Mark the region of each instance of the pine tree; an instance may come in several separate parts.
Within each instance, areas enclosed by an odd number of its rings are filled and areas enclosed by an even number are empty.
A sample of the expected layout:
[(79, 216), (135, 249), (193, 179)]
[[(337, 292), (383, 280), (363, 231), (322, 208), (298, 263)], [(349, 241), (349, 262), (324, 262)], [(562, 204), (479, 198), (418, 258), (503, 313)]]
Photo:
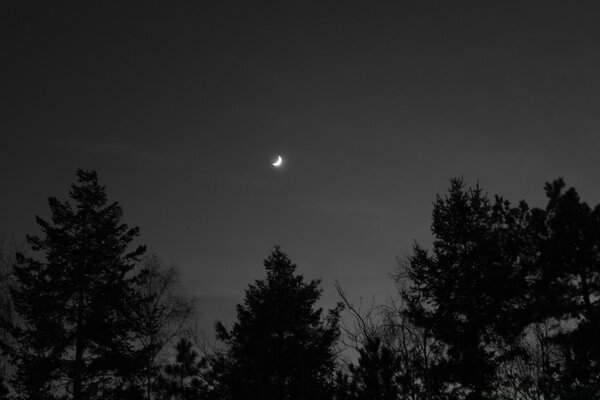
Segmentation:
[(71, 185), (70, 196), (71, 202), (62, 202), (53, 196), (48, 199), (53, 219), (49, 222), (37, 216), (43, 236), (27, 236), (32, 253), (39, 254), (40, 258), (26, 257), (19, 253), (15, 267), (16, 287), (13, 293), (15, 308), (22, 322), (15, 333), (18, 343), (15, 360), (19, 370), (14, 383), (22, 397), (35, 400), (63, 398), (76, 400), (110, 398), (124, 392), (127, 380), (135, 373), (136, 353), (131, 341), (135, 328), (135, 310), (140, 300), (135, 290), (136, 277), (129, 273), (145, 250), (142, 246), (129, 250), (130, 244), (139, 233), (138, 228), (130, 228), (121, 222), (122, 210), (118, 203), (108, 203), (104, 186), (100, 185), (95, 171), (77, 170), (78, 183)]
[(354, 394), (352, 398), (359, 400), (395, 400), (399, 398), (400, 392), (399, 381), (401, 370), (401, 360), (398, 354), (391, 348), (382, 342), (380, 337), (368, 337), (364, 345), (359, 351), (358, 365), (351, 365), (349, 369), (354, 385)]
[[(600, 330), (600, 205), (593, 209), (581, 200), (576, 190), (572, 188), (565, 190), (566, 186), (561, 178), (551, 183), (547, 183), (545, 187), (548, 203), (545, 209), (535, 209), (536, 218), (532, 219), (531, 229), (535, 232), (538, 239), (539, 256), (537, 260), (537, 271), (534, 289), (534, 297), (538, 299), (536, 310), (540, 321), (551, 320), (559, 321), (563, 329), (551, 337), (552, 342), (560, 347), (563, 354), (564, 363), (547, 366), (552, 370), (560, 369), (559, 380), (551, 385), (564, 391), (567, 398), (594, 398), (600, 395), (600, 345), (598, 340)], [(552, 377), (547, 377), (548, 381), (552, 382)]]
[(163, 400), (200, 400), (206, 391), (204, 384), (200, 377), (202, 371), (204, 360), (198, 360), (198, 355), (192, 348), (192, 343), (185, 338), (181, 338), (176, 345), (176, 358), (174, 363), (165, 366), (163, 373), (159, 378), (157, 382), (156, 389), (157, 397)]
[(417, 245), (409, 260), (408, 273), (412, 286), (404, 295), (407, 302), (409, 320), (446, 345), (446, 357), (433, 372), (438, 376), (445, 376), (448, 390), (459, 396), (477, 400), (492, 398), (496, 383), (495, 379), (498, 366), (518, 353), (518, 339), (525, 326), (530, 324), (527, 277), (530, 273), (530, 239), (526, 231), (528, 210), (524, 202), (513, 208), (508, 202), (497, 197), (492, 204), (479, 187), (466, 190), (461, 179), (453, 179), (447, 197), (438, 197), (434, 206), (432, 230), (435, 237), (432, 254)]
[(266, 280), (258, 280), (247, 289), (244, 303), (237, 306), (237, 320), (229, 332), (221, 323), (217, 324), (217, 337), (227, 345), (227, 356), (219, 358), (223, 375), (220, 380), (225, 387), (226, 398), (234, 400), (251, 398), (257, 400), (287, 399), (292, 400), (316, 400), (332, 398), (335, 361), (334, 345), (339, 335), (339, 307), (331, 311), (327, 317), (323, 317), (323, 309), (314, 307), (321, 293), (318, 287), (320, 280), (304, 281), (303, 276), (295, 274), (296, 266), (277, 246), (264, 262), (267, 275)]

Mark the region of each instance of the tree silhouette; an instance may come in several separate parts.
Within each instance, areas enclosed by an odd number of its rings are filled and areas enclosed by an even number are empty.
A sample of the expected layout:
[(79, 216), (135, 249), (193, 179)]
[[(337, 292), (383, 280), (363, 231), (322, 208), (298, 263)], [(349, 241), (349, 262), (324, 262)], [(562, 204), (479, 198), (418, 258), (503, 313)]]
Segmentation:
[(164, 362), (171, 343), (183, 332), (194, 313), (194, 304), (192, 300), (181, 295), (178, 291), (179, 277), (177, 268), (173, 266), (166, 266), (157, 255), (145, 256), (142, 263), (143, 270), (137, 285), (139, 293), (144, 299), (137, 315), (138, 329), (137, 339), (142, 351), (141, 379), (140, 386), (144, 387), (144, 399), (150, 400), (152, 396), (152, 389)]
[(250, 398), (258, 400), (285, 399), (304, 399), (309, 400), (330, 399), (333, 395), (333, 385), (335, 362), (334, 346), (339, 334), (339, 307), (329, 312), (327, 318), (322, 317), (322, 308), (315, 308), (315, 304), (320, 297), (319, 280), (305, 282), (303, 276), (295, 274), (296, 266), (277, 246), (264, 262), (267, 275), (266, 280), (258, 280), (247, 289), (243, 304), (237, 305), (237, 320), (229, 332), (222, 324), (217, 323), (217, 337), (227, 345), (226, 356), (219, 359), (223, 373), (221, 379), (226, 397), (233, 400)]
[[(530, 209), (523, 201), (516, 207), (499, 197), (490, 200), (479, 187), (466, 188), (461, 179), (452, 179), (447, 196), (436, 198), (432, 220), (433, 246), (430, 251), (416, 245), (395, 279), (401, 289), (402, 300), (386, 307), (354, 308), (338, 285), (338, 292), (357, 324), (354, 330), (342, 324), (349, 346), (358, 352), (358, 361), (336, 372), (341, 304), (326, 315), (315, 305), (320, 297), (319, 280), (306, 281), (277, 245), (264, 262), (267, 277), (248, 286), (231, 330), (217, 322), (217, 337), (224, 347), (200, 358), (187, 339), (177, 341), (174, 360), (165, 350), (177, 338), (193, 310), (192, 303), (176, 292), (176, 272), (153, 257), (146, 258), (141, 269), (134, 269), (145, 247), (130, 248), (139, 231), (121, 222), (122, 210), (118, 203), (109, 203), (95, 171), (79, 171), (66, 203), (50, 196), (51, 221), (36, 217), (42, 236), (27, 236), (30, 257), (19, 252), (13, 261), (0, 244), (0, 372), (0, 399), (8, 399), (7, 375), (12, 375), (13, 399), (50, 400), (138, 399), (153, 400), (323, 400), (382, 400), (591, 399), (600, 397), (600, 205), (593, 208), (581, 200), (574, 188), (567, 189), (562, 179), (546, 184), (547, 207)], [(3, 362), (8, 353), (15, 369)]]
[(531, 225), (537, 237), (539, 253), (534, 291), (535, 298), (540, 299), (536, 302), (537, 316), (541, 321), (559, 320), (562, 328), (553, 333), (551, 339), (553, 343), (561, 348), (564, 362), (549, 365), (547, 370), (554, 372), (560, 368), (558, 382), (550, 376), (545, 377), (549, 387), (561, 388), (564, 397), (568, 393), (571, 398), (593, 398), (600, 395), (600, 314), (600, 205), (593, 209), (580, 199), (576, 190), (572, 188), (565, 190), (566, 185), (561, 178), (551, 183), (547, 183), (545, 187), (548, 203), (545, 209), (537, 209)]
[(0, 399), (5, 399), (9, 392), (7, 378), (11, 372), (8, 362), (9, 355), (12, 348), (12, 339), (10, 333), (12, 329), (14, 320), (12, 301), (9, 289), (13, 279), (12, 268), (13, 260), (15, 252), (11, 246), (6, 245), (4, 238), (0, 237)]
[(69, 196), (72, 202), (62, 202), (53, 196), (48, 199), (52, 215), (51, 223), (37, 216), (43, 236), (28, 236), (27, 241), (33, 253), (40, 254), (40, 258), (26, 257), (19, 253), (14, 270), (17, 284), (13, 293), (15, 308), (23, 322), (15, 333), (18, 346), (16, 356), (18, 371), (15, 381), (17, 390), (23, 398), (40, 399), (70, 398), (74, 400), (110, 398), (115, 394), (127, 391), (127, 381), (135, 372), (137, 354), (132, 345), (132, 337), (135, 330), (135, 311), (141, 301), (135, 289), (136, 277), (131, 277), (130, 272), (145, 250), (142, 246), (129, 250), (129, 246), (138, 234), (138, 230), (121, 223), (122, 210), (118, 203), (108, 203), (104, 187), (99, 184), (96, 172), (77, 170), (78, 183), (72, 185)]
[[(436, 342), (434, 338), (423, 329), (412, 324), (407, 317), (405, 303), (392, 300), (385, 305), (377, 306), (373, 303), (365, 309), (350, 302), (340, 285), (336, 283), (336, 288), (347, 313), (341, 322), (342, 334), (339, 341), (342, 346), (359, 354), (358, 364), (344, 360), (348, 367), (340, 369), (336, 376), (336, 400), (354, 399), (358, 396), (364, 397), (383, 396), (388, 398), (417, 399), (434, 399), (443, 398), (443, 382), (430, 370), (443, 356), (443, 345)], [(401, 262), (398, 273), (393, 276), (400, 289), (405, 285), (405, 276)]]
[(400, 380), (401, 364), (401, 360), (398, 353), (381, 341), (381, 337), (368, 337), (365, 344), (359, 351), (358, 365), (351, 365), (349, 369), (354, 385), (354, 389), (353, 398), (357, 400), (393, 400), (398, 399), (401, 391), (399, 384)]
[(462, 179), (452, 179), (447, 197), (438, 197), (434, 206), (432, 230), (435, 237), (432, 254), (416, 244), (409, 261), (408, 274), (413, 286), (403, 294), (408, 306), (407, 314), (414, 324), (423, 328), (446, 345), (446, 358), (437, 367), (436, 374), (443, 374), (450, 390), (457, 396), (473, 399), (493, 398), (497, 368), (500, 363), (518, 354), (518, 338), (525, 326), (530, 323), (527, 277), (530, 272), (530, 240), (527, 231), (527, 206), (523, 203), (513, 209), (507, 201), (497, 197), (492, 204), (479, 187), (465, 190)]
[(202, 370), (204, 360), (198, 360), (198, 355), (192, 348), (191, 342), (185, 338), (181, 338), (176, 345), (176, 358), (174, 363), (165, 366), (163, 373), (159, 378), (156, 385), (156, 389), (157, 397), (162, 400), (200, 400), (205, 392), (207, 391), (200, 377)]

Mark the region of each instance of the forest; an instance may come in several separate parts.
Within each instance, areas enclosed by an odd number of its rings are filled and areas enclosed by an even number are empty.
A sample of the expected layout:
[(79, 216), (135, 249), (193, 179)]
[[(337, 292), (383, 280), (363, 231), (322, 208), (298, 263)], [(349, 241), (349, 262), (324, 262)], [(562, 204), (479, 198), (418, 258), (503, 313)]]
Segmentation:
[(394, 300), (365, 308), (353, 303), (341, 285), (337, 285), (339, 304), (329, 311), (318, 306), (323, 286), (318, 277), (304, 277), (282, 247), (265, 248), (264, 276), (248, 284), (233, 324), (215, 323), (216, 345), (208, 345), (194, 328), (198, 306), (178, 289), (178, 270), (145, 250), (140, 229), (126, 225), (120, 203), (109, 200), (95, 170), (78, 170), (67, 200), (49, 197), (50, 220), (37, 217), (38, 233), (27, 236), (19, 246), (3, 241), (0, 253), (0, 400), (94, 400), (98, 399), (189, 400), (503, 400), (600, 399), (600, 205), (592, 207), (561, 179), (545, 184), (545, 208), (530, 207), (525, 201), (514, 204), (500, 196), (490, 196), (479, 185), (469, 186), (460, 177), (450, 180), (447, 192), (434, 198), (430, 224), (433, 241), (427, 248), (416, 243), (407, 256), (400, 259), (392, 277), (398, 291)]

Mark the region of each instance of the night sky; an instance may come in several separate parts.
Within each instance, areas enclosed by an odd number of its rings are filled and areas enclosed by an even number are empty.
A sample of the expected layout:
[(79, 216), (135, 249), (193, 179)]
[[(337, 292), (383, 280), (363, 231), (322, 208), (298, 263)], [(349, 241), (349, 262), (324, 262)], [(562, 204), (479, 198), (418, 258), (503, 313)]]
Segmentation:
[[(429, 245), (432, 201), (447, 189), (450, 178), (462, 175), (469, 184), (479, 183), (491, 194), (500, 193), (514, 202), (524, 198), (533, 206), (544, 206), (543, 183), (561, 176), (591, 204), (600, 203), (600, 7), (590, 2), (515, 1), (277, 2), (196, 1), (149, 6), (149, 2), (127, 5), (117, 1), (99, 6), (62, 3), (1, 5), (0, 174), (0, 234), (22, 243), (25, 233), (38, 233), (34, 215), (48, 216), (47, 195), (65, 199), (77, 168), (96, 168), (111, 200), (119, 201), (125, 210), (124, 222), (141, 227), (140, 240), (167, 262), (179, 265), (185, 290), (198, 298), (202, 326), (211, 328), (216, 318), (230, 321), (248, 283), (265, 276), (262, 263), (274, 244), (280, 244), (307, 278), (322, 277), (326, 307), (337, 301), (333, 283), (337, 279), (353, 299), (374, 297), (381, 302), (395, 291), (389, 275), (415, 241)], [(284, 168), (276, 169), (269, 164), (276, 153), (284, 156)]]

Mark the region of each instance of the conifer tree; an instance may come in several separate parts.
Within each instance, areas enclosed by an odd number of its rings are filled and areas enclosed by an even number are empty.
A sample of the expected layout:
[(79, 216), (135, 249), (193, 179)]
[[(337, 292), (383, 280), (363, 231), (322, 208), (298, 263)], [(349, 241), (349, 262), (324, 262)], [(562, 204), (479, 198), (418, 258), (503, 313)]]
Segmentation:
[(142, 246), (129, 249), (131, 243), (139, 233), (138, 228), (131, 228), (121, 222), (122, 210), (118, 203), (109, 203), (103, 186), (99, 184), (96, 172), (77, 170), (77, 183), (72, 185), (69, 195), (71, 201), (62, 202), (53, 196), (48, 199), (52, 216), (50, 221), (36, 217), (43, 236), (28, 236), (27, 241), (35, 258), (19, 254), (14, 269), (16, 285), (13, 295), (15, 308), (22, 322), (14, 334), (18, 344), (14, 359), (18, 367), (15, 383), (21, 397), (34, 400), (57, 399), (89, 400), (114, 397), (125, 392), (128, 379), (136, 372), (136, 351), (132, 345), (132, 337), (135, 330), (135, 312), (140, 300), (135, 289), (136, 276), (131, 276), (131, 270), (146, 249)]
[(226, 357), (219, 357), (223, 374), (220, 380), (226, 388), (225, 397), (232, 400), (252, 399), (259, 400), (285, 399), (292, 400), (312, 400), (331, 399), (334, 391), (335, 344), (339, 334), (339, 307), (331, 311), (327, 317), (322, 316), (323, 310), (314, 306), (320, 297), (319, 280), (304, 281), (304, 276), (295, 274), (296, 266), (277, 246), (264, 262), (267, 275), (266, 279), (255, 281), (246, 291), (244, 303), (237, 306), (237, 320), (230, 331), (221, 324), (217, 323), (217, 337), (227, 345)]
[[(566, 186), (561, 178), (551, 183), (547, 183), (545, 187), (548, 203), (545, 209), (534, 209), (536, 218), (532, 218), (531, 228), (536, 234), (539, 253), (537, 260), (537, 271), (533, 295), (537, 300), (536, 305), (537, 317), (543, 322), (547, 320), (559, 321), (563, 328), (551, 336), (551, 341), (562, 350), (564, 363), (560, 364), (548, 365), (550, 371), (560, 370), (558, 381), (547, 385), (562, 388), (564, 395), (570, 398), (597, 398), (600, 394), (600, 316), (600, 205), (592, 209), (587, 203), (582, 202), (576, 190), (572, 188), (565, 190)], [(550, 376), (546, 378), (550, 382), (554, 379)]]
[(166, 365), (162, 374), (157, 381), (156, 389), (157, 397), (162, 400), (200, 400), (206, 391), (203, 382), (200, 377), (202, 370), (204, 360), (198, 360), (198, 355), (192, 348), (192, 343), (185, 338), (181, 338), (176, 345), (176, 358), (174, 363)]
[(395, 400), (399, 398), (400, 392), (399, 381), (401, 370), (401, 360), (398, 354), (391, 348), (381, 341), (381, 338), (376, 336), (367, 338), (364, 346), (359, 351), (358, 365), (350, 365), (350, 372), (354, 386), (353, 399), (360, 400)]
[(438, 197), (434, 206), (432, 230), (435, 238), (432, 253), (416, 245), (409, 260), (408, 273), (412, 287), (404, 294), (408, 308), (407, 314), (412, 323), (424, 329), (446, 346), (446, 357), (433, 372), (438, 376), (444, 376), (448, 390), (455, 398), (492, 399), (496, 384), (495, 378), (498, 366), (518, 353), (518, 339), (524, 327), (530, 323), (530, 305), (527, 300), (528, 292), (527, 276), (530, 272), (530, 239), (526, 231), (528, 208), (523, 202), (517, 208), (498, 197), (492, 203), (479, 187), (466, 190), (461, 179), (453, 179), (447, 197)]

